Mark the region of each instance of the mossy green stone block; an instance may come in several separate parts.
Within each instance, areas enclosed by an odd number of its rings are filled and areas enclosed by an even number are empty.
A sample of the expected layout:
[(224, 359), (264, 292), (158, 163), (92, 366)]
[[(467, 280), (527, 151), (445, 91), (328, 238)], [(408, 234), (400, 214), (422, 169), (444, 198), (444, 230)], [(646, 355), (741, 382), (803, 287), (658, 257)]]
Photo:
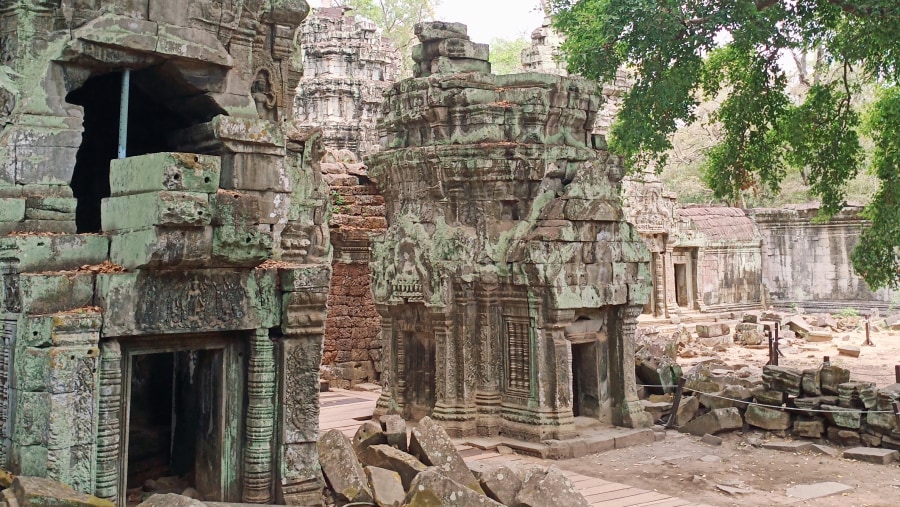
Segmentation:
[(73, 312), (48, 315), (20, 315), (16, 328), (17, 338), (17, 347), (81, 346), (95, 347), (99, 342), (99, 331), (102, 324), (102, 314), (95, 312)]
[[(94, 392), (81, 392), (54, 394), (47, 392), (35, 392), (19, 391), (18, 394), (12, 440), (16, 445), (42, 445), (51, 450), (62, 449), (78, 444), (91, 444), (95, 436), (95, 407), (96, 401)], [(96, 384), (95, 379), (90, 379), (88, 383)]]
[(221, 170), (221, 160), (217, 156), (167, 152), (113, 160), (110, 164), (110, 195), (114, 197), (126, 195), (169, 190), (208, 193), (215, 193), (219, 187)]
[(46, 445), (49, 433), (50, 415), (50, 393), (42, 392), (30, 392), (18, 391), (16, 399), (16, 406), (12, 436), (13, 442), (18, 445)]
[(157, 226), (180, 227), (202, 227), (211, 224), (212, 214), (210, 204), (210, 194), (198, 192), (162, 191), (107, 198), (101, 203), (101, 217), (103, 231), (136, 230)]
[(220, 190), (215, 194), (211, 196), (213, 219), (213, 225), (219, 225), (230, 226), (251, 225), (260, 223), (261, 213), (261, 206), (259, 194), (225, 190)]
[(281, 283), (281, 287), (284, 292), (298, 292), (307, 291), (313, 289), (326, 289), (330, 286), (331, 272), (331, 268), (327, 265), (306, 265), (290, 268), (284, 268), (279, 270)]
[(73, 197), (45, 196), (32, 196), (26, 198), (26, 207), (31, 210), (38, 210), (68, 214), (75, 214), (78, 200)]
[(207, 265), (211, 257), (213, 246), (213, 232), (211, 226), (199, 228), (168, 228), (158, 227), (115, 234), (111, 237), (110, 254), (110, 261), (129, 270), (133, 270), (148, 267), (189, 267)]
[(23, 272), (72, 270), (85, 265), (99, 265), (108, 259), (109, 245), (109, 238), (101, 235), (89, 234), (53, 235), (42, 235), (12, 236), (0, 238), (0, 249), (11, 249), (15, 251), (15, 255), (19, 262), (19, 270)]
[(19, 276), (20, 299), (23, 312), (29, 314), (48, 314), (68, 311), (93, 305), (93, 287), (94, 275), (89, 272), (69, 272), (65, 273), (49, 273), (45, 274), (23, 273)]
[(636, 305), (644, 305), (649, 302), (652, 291), (652, 285), (649, 283), (634, 283), (628, 284), (628, 303)]
[(25, 216), (25, 199), (9, 198), (0, 199), (0, 222), (16, 222), (24, 220)]
[(17, 465), (20, 476), (37, 477), (46, 475), (49, 464), (49, 451), (45, 446), (39, 445), (22, 445), (14, 444), (11, 453), (11, 461)]
[(234, 266), (256, 266), (272, 256), (273, 241), (270, 234), (260, 230), (254, 226), (219, 226), (214, 228), (212, 247), (212, 253), (215, 261)]
[(99, 349), (95, 347), (60, 347), (42, 348), (26, 347), (17, 350), (15, 364), (15, 388), (21, 391), (46, 392), (53, 394), (73, 393), (83, 388), (84, 380), (94, 378), (97, 370)]
[(255, 269), (252, 275), (248, 280), (247, 292), (250, 297), (250, 305), (257, 314), (260, 322), (260, 327), (267, 328), (279, 327), (281, 320), (281, 292), (279, 288), (279, 276), (277, 268)]

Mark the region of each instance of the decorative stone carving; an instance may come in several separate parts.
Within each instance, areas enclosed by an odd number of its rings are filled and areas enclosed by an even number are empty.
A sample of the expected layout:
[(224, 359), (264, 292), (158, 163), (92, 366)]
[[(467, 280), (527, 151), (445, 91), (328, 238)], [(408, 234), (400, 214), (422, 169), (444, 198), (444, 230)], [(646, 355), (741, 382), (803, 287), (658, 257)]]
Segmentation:
[(100, 370), (99, 377), (100, 388), (99, 413), (97, 444), (96, 487), (94, 493), (97, 497), (113, 501), (119, 497), (120, 468), (119, 464), (122, 397), (122, 357), (119, 343), (115, 340), (101, 342)]
[[(442, 38), (467, 39), (463, 25), (438, 22), (417, 27), (423, 55), (438, 54), (430, 64), (431, 76), (395, 84), (386, 94), (381, 128), (384, 151), (368, 158), (369, 175), (383, 191), (389, 228), (373, 247), (373, 295), (382, 320), (385, 367), (377, 413), (397, 412), (414, 419), (428, 414), (443, 425), (451, 435), (499, 433), (535, 441), (574, 435), (573, 415), (587, 415), (618, 424), (642, 426), (650, 422), (638, 405), (632, 373), (634, 321), (650, 292), (649, 254), (634, 229), (624, 221), (617, 194), (623, 170), (620, 160), (596, 149), (598, 139), (590, 133), (599, 104), (596, 85), (583, 80), (540, 74), (501, 76), (472, 72), (474, 50), (461, 57), (441, 43)], [(577, 361), (573, 357), (594, 357), (593, 367)]]
[(275, 410), (274, 401), (276, 376), (275, 372), (274, 347), (270, 338), (268, 329), (258, 329), (250, 342), (250, 356), (248, 364), (248, 400), (246, 422), (246, 442), (244, 450), (243, 501), (247, 503), (270, 504), (272, 500), (273, 480), (273, 472), (272, 468)]

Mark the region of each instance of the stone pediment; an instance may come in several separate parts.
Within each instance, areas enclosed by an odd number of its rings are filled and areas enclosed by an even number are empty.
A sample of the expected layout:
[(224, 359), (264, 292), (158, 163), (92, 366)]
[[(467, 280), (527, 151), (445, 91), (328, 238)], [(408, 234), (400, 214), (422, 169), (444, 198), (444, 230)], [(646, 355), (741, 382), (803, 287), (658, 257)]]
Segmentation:
[(103, 16), (92, 21), (76, 31), (74, 39), (68, 43), (66, 53), (89, 56), (101, 61), (109, 61), (102, 56), (112, 50), (128, 52), (155, 54), (164, 59), (177, 59), (198, 62), (229, 68), (233, 67), (233, 59), (221, 42), (211, 33), (201, 29), (171, 25), (166, 23), (142, 20), (135, 20), (120, 16)]

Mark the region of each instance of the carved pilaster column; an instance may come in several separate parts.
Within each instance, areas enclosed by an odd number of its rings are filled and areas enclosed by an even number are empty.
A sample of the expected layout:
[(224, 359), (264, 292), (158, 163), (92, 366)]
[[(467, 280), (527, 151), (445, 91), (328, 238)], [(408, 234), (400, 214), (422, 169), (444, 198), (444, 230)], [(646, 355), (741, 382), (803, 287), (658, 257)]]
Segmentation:
[(619, 370), (612, 377), (614, 383), (612, 391), (614, 406), (613, 422), (617, 425), (629, 427), (649, 427), (652, 423), (652, 417), (642, 409), (636, 389), (636, 379), (634, 365), (635, 344), (634, 339), (637, 323), (637, 318), (643, 309), (639, 306), (631, 305), (617, 307), (614, 326), (610, 329), (612, 333), (610, 337), (610, 361), (611, 367)]
[(478, 340), (477, 349), (479, 354), (478, 369), (478, 383), (475, 396), (477, 414), (476, 431), (479, 436), (495, 436), (499, 433), (500, 425), (500, 405), (502, 400), (500, 392), (501, 362), (499, 354), (501, 341), (499, 306), (495, 303), (496, 285), (484, 285), (479, 292), (477, 300), (477, 332)]
[(393, 320), (385, 305), (377, 304), (376, 309), (381, 317), (382, 357), (383, 364), (381, 380), (382, 391), (377, 403), (374, 415), (379, 416), (391, 413), (402, 401), (402, 397), (399, 396), (397, 383), (402, 378), (399, 373), (400, 363), (398, 348), (393, 329)]
[(272, 448), (275, 414), (273, 397), (275, 392), (275, 372), (274, 347), (269, 337), (269, 329), (257, 329), (250, 342), (250, 353), (247, 383), (248, 389), (248, 403), (246, 415), (246, 437), (244, 453), (243, 488), (242, 498), (244, 503), (270, 504), (272, 500), (273, 472), (272, 467)]
[(100, 343), (99, 400), (95, 491), (94, 496), (116, 502), (119, 495), (118, 489), (120, 477), (120, 448), (122, 396), (122, 355), (119, 341), (111, 340)]
[(666, 317), (666, 294), (665, 289), (666, 285), (665, 272), (665, 262), (666, 256), (665, 249), (661, 251), (653, 254), (655, 258), (654, 261), (654, 278), (653, 283), (655, 291), (653, 315)]

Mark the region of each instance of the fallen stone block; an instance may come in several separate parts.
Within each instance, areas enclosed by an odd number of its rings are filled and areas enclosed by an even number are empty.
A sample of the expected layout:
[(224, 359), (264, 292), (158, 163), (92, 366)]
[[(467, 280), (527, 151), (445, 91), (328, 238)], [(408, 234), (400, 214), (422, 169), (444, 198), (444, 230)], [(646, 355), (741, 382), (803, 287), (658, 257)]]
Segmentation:
[(400, 415), (385, 415), (380, 418), (381, 425), (385, 435), (387, 445), (397, 448), (405, 452), (408, 450), (407, 429), (406, 421)]
[(848, 449), (844, 451), (842, 456), (846, 459), (850, 459), (877, 464), (889, 464), (900, 459), (900, 452), (889, 449), (883, 449), (868, 447), (855, 447), (857, 448)]
[(429, 417), (425, 417), (419, 421), (418, 427), (412, 429), (409, 444), (409, 452), (426, 465), (437, 467), (440, 472), (455, 481), (466, 486), (479, 493), (483, 492), (478, 482), (459, 454), (449, 436), (443, 428)]
[(186, 496), (173, 493), (158, 493), (152, 495), (146, 500), (139, 504), (138, 507), (206, 507), (206, 504), (196, 499)]
[(877, 389), (875, 383), (871, 382), (846, 382), (838, 386), (839, 406), (847, 408), (862, 408), (871, 409), (875, 407), (877, 403)]
[(708, 413), (694, 419), (678, 430), (690, 434), (697, 436), (701, 436), (705, 434), (714, 434), (726, 431), (739, 429), (744, 425), (740, 413), (735, 407), (713, 410)]
[(814, 454), (821, 454), (836, 457), (840, 455), (841, 451), (833, 447), (821, 444), (813, 444), (811, 448), (810, 447), (810, 452)]
[(700, 407), (700, 398), (696, 396), (683, 397), (675, 415), (675, 424), (677, 428), (683, 426), (692, 420), (695, 416)]
[(806, 321), (803, 317), (798, 315), (794, 315), (789, 318), (785, 324), (785, 326), (802, 336), (804, 336), (812, 330), (812, 326), (806, 322)]
[(17, 476), (13, 481), (10, 489), (20, 507), (116, 507), (112, 502), (89, 495), (77, 492), (69, 486), (46, 478)]
[(750, 405), (745, 413), (745, 419), (747, 423), (753, 426), (768, 430), (785, 430), (791, 427), (792, 423), (790, 414), (781, 410), (757, 405)]
[(423, 42), (442, 39), (455, 38), (468, 39), (466, 24), (440, 21), (431, 21), (429, 22), (417, 23), (414, 28), (414, 32), (417, 38)]
[(802, 500), (807, 500), (824, 497), (841, 493), (854, 489), (854, 487), (835, 482), (821, 482), (823, 483), (808, 484), (793, 486), (786, 489), (786, 495), (791, 497), (798, 498)]
[(476, 475), (485, 493), (491, 498), (505, 505), (515, 505), (516, 496), (522, 486), (522, 481), (510, 467), (500, 464), (486, 464)]
[(709, 445), (718, 446), (722, 445), (723, 439), (719, 437), (709, 434), (705, 434), (701, 439), (702, 442)]
[(365, 472), (370, 487), (372, 491), (374, 501), (378, 507), (400, 507), (405, 500), (406, 494), (399, 474), (393, 471), (378, 467), (366, 466)]
[(842, 344), (838, 348), (839, 355), (842, 355), (856, 358), (860, 356), (861, 348), (858, 346)]
[(486, 496), (456, 482), (440, 473), (437, 469), (432, 468), (419, 474), (411, 484), (406, 497), (406, 507), (445, 507), (466, 506), (477, 507), (482, 506), (495, 507), (502, 507), (502, 505)]
[(802, 420), (798, 419), (794, 421), (793, 430), (794, 435), (801, 437), (820, 439), (825, 432), (825, 426), (823, 421), (818, 419), (810, 420)]
[(362, 468), (356, 457), (354, 450), (347, 438), (337, 429), (331, 429), (319, 438), (317, 445), (319, 460), (323, 473), (331, 488), (340, 498), (348, 502), (372, 502), (372, 494)]
[(699, 338), (711, 338), (723, 336), (730, 334), (730, 329), (727, 324), (717, 323), (712, 324), (702, 325), (700, 324), (696, 325), (696, 331)]
[(530, 468), (523, 479), (521, 489), (516, 497), (517, 505), (524, 507), (544, 507), (553, 506), (586, 507), (590, 505), (584, 497), (556, 466), (551, 466), (544, 470), (537, 467)]
[(820, 369), (815, 368), (813, 369), (807, 369), (802, 371), (801, 389), (804, 396), (819, 396), (822, 394), (821, 389), (821, 384)]
[(835, 426), (829, 426), (827, 429), (827, 439), (834, 444), (844, 447), (852, 447), (859, 446), (861, 442), (858, 431), (846, 429)]
[(385, 444), (379, 444), (368, 447), (359, 457), (360, 461), (366, 465), (393, 470), (399, 474), (405, 490), (409, 490), (410, 486), (417, 475), (427, 469), (427, 466), (414, 457), (397, 449)]
[(866, 418), (867, 423), (875, 429), (884, 433), (888, 433), (895, 432), (900, 433), (897, 419), (893, 413), (895, 402), (900, 401), (900, 384), (893, 384), (880, 389), (878, 391), (877, 399), (875, 407), (875, 411), (867, 413)]
[(824, 394), (838, 395), (838, 385), (850, 381), (850, 371), (834, 365), (829, 365), (821, 368), (820, 375), (822, 390)]
[[(373, 421), (369, 420), (364, 422), (358, 428), (352, 440), (352, 445), (357, 455), (361, 454), (369, 447), (373, 445), (383, 444), (387, 444), (387, 438), (383, 430), (381, 425)], [(407, 449), (399, 449), (405, 452)]]
[(812, 442), (804, 441), (772, 441), (763, 443), (763, 448), (779, 451), (797, 453), (807, 451), (812, 448)]
[(829, 342), (833, 340), (833, 335), (831, 332), (824, 330), (816, 330), (810, 330), (805, 336), (805, 340), (808, 342)]
[(793, 368), (782, 366), (767, 365), (763, 367), (763, 383), (767, 389), (775, 391), (785, 392), (793, 396), (800, 396), (801, 392), (802, 375), (801, 371)]

